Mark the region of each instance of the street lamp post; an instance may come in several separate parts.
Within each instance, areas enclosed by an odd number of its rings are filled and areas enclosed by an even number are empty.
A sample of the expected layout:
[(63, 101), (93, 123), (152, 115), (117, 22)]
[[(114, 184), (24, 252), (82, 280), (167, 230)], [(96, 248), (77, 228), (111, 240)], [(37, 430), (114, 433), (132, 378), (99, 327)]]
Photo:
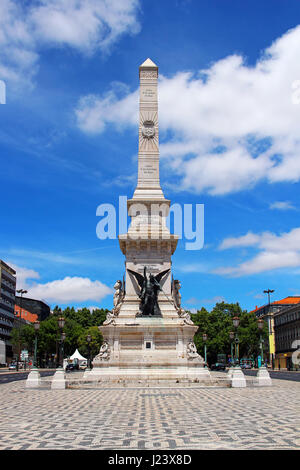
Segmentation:
[(235, 336), (234, 332), (231, 331), (229, 334), (230, 339), (231, 353), (231, 366), (235, 365), (234, 364), (233, 349), (233, 344), (234, 336)]
[[(22, 297), (24, 293), (25, 295), (28, 291), (23, 289), (19, 289), (19, 290), (15, 291), (20, 294), (20, 320), (21, 322), (22, 314)], [(21, 351), (20, 340), (19, 341), (18, 348), (18, 352), (16, 368), (17, 372), (19, 369), (20, 355)], [(18, 328), (20, 329), (20, 322)]]
[(51, 389), (65, 389), (66, 387), (65, 373), (64, 370), (63, 365), (64, 345), (64, 341), (66, 336), (63, 330), (65, 324), (65, 320), (64, 317), (59, 317), (58, 320), (58, 325), (60, 333), (59, 344), (59, 363), (51, 383)]
[(65, 320), (64, 317), (59, 317), (58, 320), (58, 324), (60, 332), (59, 351), (59, 368), (63, 368), (63, 346), (65, 338), (65, 333), (63, 333), (63, 329), (65, 324)]
[(264, 322), (263, 319), (258, 319), (257, 322), (258, 327), (260, 334), (260, 342), (261, 360), (261, 366), (259, 367), (262, 367), (264, 363), (263, 352), (263, 346), (262, 331), (264, 326)]
[(268, 303), (270, 306), (270, 294), (274, 292), (274, 290), (268, 289), (266, 290), (263, 291), (263, 292), (268, 294)]
[(235, 329), (235, 340), (234, 338), (235, 344), (235, 357), (234, 361), (235, 363), (235, 367), (239, 367), (239, 340), (237, 331), (239, 324), (240, 321), (238, 316), (234, 316), (236, 317), (233, 317), (233, 325)]
[(90, 344), (92, 339), (91, 335), (87, 335), (86, 339), (88, 344), (88, 362), (87, 369), (90, 370), (91, 370), (91, 357)]
[(273, 343), (273, 321), (272, 316), (270, 312), (270, 294), (273, 293), (274, 293), (274, 289), (267, 289), (263, 291), (264, 293), (268, 294), (268, 305), (269, 307), (267, 316), (268, 324), (269, 341), (270, 355), (270, 362), (272, 366), (272, 369), (274, 369), (274, 362)]
[(257, 385), (262, 386), (270, 386), (272, 385), (272, 381), (270, 377), (269, 373), (267, 369), (264, 365), (263, 348), (263, 344), (262, 331), (264, 327), (264, 321), (263, 319), (259, 319), (257, 320), (257, 324), (260, 334), (260, 340), (261, 360), (261, 364), (258, 370), (257, 376), (256, 381), (257, 379)]
[(231, 372), (231, 370), (228, 371), (230, 382), (231, 380), (231, 387), (246, 387), (246, 380), (244, 375), (239, 364), (239, 347), (238, 328), (240, 321), (239, 317), (238, 316), (234, 316), (232, 320), (233, 320), (233, 325), (235, 329), (235, 331), (232, 335), (233, 338), (235, 343), (235, 364)]
[(40, 387), (41, 383), (41, 379), (39, 371), (37, 365), (37, 343), (38, 331), (40, 327), (40, 322), (35, 320), (34, 324), (35, 336), (34, 353), (33, 366), (27, 378), (26, 383), (26, 388), (36, 388)]
[(33, 368), (37, 369), (37, 337), (38, 331), (40, 327), (40, 323), (39, 321), (35, 321), (34, 324), (35, 334), (35, 338), (34, 355)]
[(207, 338), (207, 334), (205, 333), (203, 334), (204, 350), (204, 354), (205, 366), (203, 367), (207, 368), (207, 344), (206, 346)]
[(63, 331), (61, 334), (61, 362), (60, 367), (63, 367), (64, 359), (64, 343), (66, 335)]

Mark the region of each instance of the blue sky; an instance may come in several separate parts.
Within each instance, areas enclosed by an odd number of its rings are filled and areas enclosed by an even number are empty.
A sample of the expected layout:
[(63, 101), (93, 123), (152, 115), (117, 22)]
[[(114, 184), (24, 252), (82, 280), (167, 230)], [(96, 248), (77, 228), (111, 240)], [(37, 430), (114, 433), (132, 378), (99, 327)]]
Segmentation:
[(136, 184), (138, 133), (138, 67), (148, 56), (160, 67), (159, 104), (161, 171), (161, 183), (165, 196), (174, 203), (205, 204), (205, 248), (199, 251), (186, 251), (182, 240), (173, 258), (174, 277), (181, 280), (183, 305), (187, 308), (211, 308), (217, 300), (240, 303), (243, 308), (250, 309), (265, 302), (264, 289), (275, 289), (274, 299), (299, 294), (300, 253), (299, 197), (300, 161), (299, 157), (300, 87), (300, 5), (298, 1), (165, 0), (161, 2), (129, 0), (107, 2), (100, 0), (62, 0), (26, 1), (2, 0), (0, 7), (0, 79), (6, 83), (6, 105), (0, 105), (1, 209), (0, 257), (18, 268), (19, 287), (27, 287), (29, 296), (45, 299), (49, 304), (112, 307), (112, 285), (124, 274), (124, 259), (117, 240), (99, 240), (96, 236), (96, 207), (103, 202), (117, 205), (119, 195), (132, 196)]

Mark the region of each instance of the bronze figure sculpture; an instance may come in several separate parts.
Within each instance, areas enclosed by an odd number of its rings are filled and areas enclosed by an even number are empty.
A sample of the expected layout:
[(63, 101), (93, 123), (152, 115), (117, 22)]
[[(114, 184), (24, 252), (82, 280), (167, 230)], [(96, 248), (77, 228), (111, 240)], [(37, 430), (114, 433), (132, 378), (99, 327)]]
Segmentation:
[(169, 269), (161, 272), (155, 276), (150, 273), (147, 277), (146, 266), (144, 268), (144, 276), (139, 273), (128, 269), (126, 270), (133, 275), (136, 279), (140, 287), (139, 299), (141, 300), (140, 305), (140, 311), (137, 316), (156, 316), (161, 315), (158, 303), (158, 292), (162, 290), (160, 283), (161, 279), (171, 270)]

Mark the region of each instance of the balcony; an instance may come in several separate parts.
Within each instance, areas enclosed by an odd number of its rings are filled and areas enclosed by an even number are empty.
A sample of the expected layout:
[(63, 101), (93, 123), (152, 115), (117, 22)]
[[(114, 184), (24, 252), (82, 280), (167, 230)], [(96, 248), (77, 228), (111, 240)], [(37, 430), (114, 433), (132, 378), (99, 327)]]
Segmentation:
[(1, 312), (6, 315), (11, 316), (13, 319), (14, 317), (14, 306), (11, 305), (11, 303), (8, 303), (2, 300), (0, 296), (0, 312)]
[(16, 277), (11, 274), (7, 271), (3, 269), (3, 267), (2, 266), (1, 273), (1, 277), (4, 278), (10, 282), (14, 285), (16, 284)]
[(14, 295), (15, 295), (15, 285), (12, 285), (12, 283), (7, 281), (2, 275), (1, 282), (1, 287), (8, 290)]

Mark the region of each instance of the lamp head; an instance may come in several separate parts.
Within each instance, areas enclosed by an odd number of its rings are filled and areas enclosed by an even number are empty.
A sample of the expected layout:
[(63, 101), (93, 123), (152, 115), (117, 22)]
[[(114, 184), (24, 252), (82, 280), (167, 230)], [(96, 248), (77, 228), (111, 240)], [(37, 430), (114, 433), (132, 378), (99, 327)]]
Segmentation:
[(264, 320), (260, 318), (260, 319), (257, 320), (257, 325), (260, 331), (261, 330), (262, 330), (264, 326)]

